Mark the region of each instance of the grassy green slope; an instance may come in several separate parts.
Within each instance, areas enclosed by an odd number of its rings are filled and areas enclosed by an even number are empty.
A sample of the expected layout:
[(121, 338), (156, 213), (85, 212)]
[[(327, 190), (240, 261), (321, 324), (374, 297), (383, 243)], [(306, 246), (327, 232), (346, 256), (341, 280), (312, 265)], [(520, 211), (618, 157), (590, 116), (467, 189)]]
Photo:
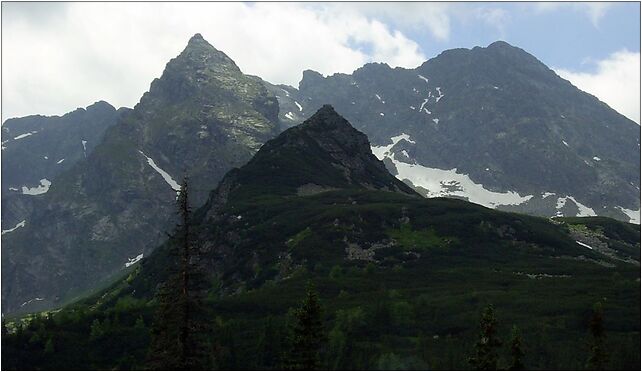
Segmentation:
[[(458, 200), (444, 199), (417, 199), (404, 195), (380, 191), (342, 190), (304, 197), (288, 196), (259, 196), (229, 201), (227, 209), (215, 220), (203, 220), (200, 226), (202, 236), (226, 249), (211, 249), (212, 285), (208, 300), (216, 328), (213, 338), (218, 346), (218, 367), (234, 369), (277, 368), (289, 308), (297, 306), (307, 281), (314, 281), (320, 293), (329, 337), (324, 356), (325, 367), (350, 369), (411, 368), (464, 369), (477, 333), (478, 314), (485, 305), (493, 302), (498, 312), (500, 336), (506, 339), (513, 324), (522, 328), (528, 369), (582, 369), (588, 353), (588, 321), (593, 303), (603, 301), (611, 369), (638, 369), (640, 361), (640, 297), (639, 266), (610, 258), (576, 244), (569, 231), (581, 224), (608, 237), (609, 245), (639, 251), (639, 227), (606, 219), (565, 219), (557, 221), (495, 211)], [(10, 368), (142, 368), (154, 304), (151, 296), (163, 274), (166, 245), (145, 261), (134, 273), (108, 290), (59, 312), (41, 335), (33, 339), (39, 328), (11, 338), (3, 349), (3, 366)], [(57, 352), (46, 354), (46, 342), (51, 336)], [(366, 259), (349, 260), (350, 253)]]

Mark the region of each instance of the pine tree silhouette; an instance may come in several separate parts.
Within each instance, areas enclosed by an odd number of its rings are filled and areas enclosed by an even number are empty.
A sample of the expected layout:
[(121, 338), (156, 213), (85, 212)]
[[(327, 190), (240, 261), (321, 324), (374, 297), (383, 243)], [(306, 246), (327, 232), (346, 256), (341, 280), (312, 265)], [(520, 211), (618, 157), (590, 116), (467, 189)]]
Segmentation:
[(212, 364), (212, 357), (209, 352), (208, 341), (208, 332), (211, 328), (207, 320), (208, 316), (204, 303), (206, 287), (205, 277), (200, 265), (200, 253), (192, 232), (191, 209), (189, 203), (189, 183), (186, 176), (182, 183), (180, 192), (177, 199), (178, 214), (181, 222), (176, 226), (175, 231), (170, 237), (170, 255), (173, 259), (168, 280), (161, 285), (156, 295), (158, 307), (155, 319), (151, 331), (151, 339), (147, 362), (148, 369), (157, 370), (201, 370), (209, 368)]
[(525, 368), (522, 360), (524, 356), (524, 352), (522, 349), (522, 340), (519, 328), (517, 326), (513, 326), (511, 334), (511, 339), (509, 344), (510, 350), (510, 364), (508, 368), (510, 370), (524, 370)]
[(604, 370), (608, 361), (608, 356), (605, 345), (605, 330), (603, 324), (603, 305), (599, 302), (593, 306), (593, 313), (589, 324), (589, 328), (592, 340), (589, 346), (590, 352), (586, 367), (591, 370)]
[(320, 353), (321, 347), (325, 340), (322, 322), (322, 312), (317, 293), (310, 282), (308, 285), (306, 296), (300, 308), (296, 309), (295, 316), (296, 320), (292, 331), (291, 348), (285, 364), (289, 369), (296, 370), (315, 370), (320, 368)]
[(495, 317), (493, 305), (488, 305), (484, 311), (480, 323), (480, 336), (477, 342), (476, 341), (474, 355), (468, 361), (475, 370), (497, 370), (498, 354), (497, 350), (503, 343), (496, 337), (497, 329), (497, 321)]

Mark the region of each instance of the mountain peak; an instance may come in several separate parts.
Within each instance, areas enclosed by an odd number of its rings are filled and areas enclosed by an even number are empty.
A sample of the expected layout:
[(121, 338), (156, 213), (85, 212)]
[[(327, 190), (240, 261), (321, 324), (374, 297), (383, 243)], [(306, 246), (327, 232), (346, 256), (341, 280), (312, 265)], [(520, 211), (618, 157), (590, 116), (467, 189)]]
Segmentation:
[(303, 123), (301, 125), (302, 128), (320, 128), (330, 130), (342, 126), (349, 129), (354, 130), (347, 120), (337, 113), (333, 106), (329, 104), (324, 104), (318, 111)]
[(213, 46), (206, 40), (203, 37), (200, 33), (197, 33), (191, 37), (181, 55), (186, 55), (191, 57), (195, 57), (204, 61), (206, 60), (208, 56), (215, 56), (219, 59), (227, 61), (233, 63), (233, 61), (224, 53), (220, 51)]
[(206, 42), (202, 35), (199, 33), (195, 33), (190, 39), (188, 43), (205, 42)]
[[(331, 105), (324, 105), (311, 117), (303, 123), (285, 131), (276, 138), (265, 143), (251, 161), (237, 171), (230, 173), (220, 185), (214, 200), (220, 199), (222, 195), (230, 195), (231, 199), (256, 195), (308, 195), (319, 192), (340, 189), (362, 189), (391, 191), (413, 196), (417, 195), (412, 189), (389, 173), (384, 164), (373, 155), (366, 135), (352, 127), (349, 122), (336, 112)], [(229, 190), (235, 190), (231, 195)]]
[(499, 40), (489, 44), (487, 48), (516, 48), (507, 42), (502, 40), (501, 40)]

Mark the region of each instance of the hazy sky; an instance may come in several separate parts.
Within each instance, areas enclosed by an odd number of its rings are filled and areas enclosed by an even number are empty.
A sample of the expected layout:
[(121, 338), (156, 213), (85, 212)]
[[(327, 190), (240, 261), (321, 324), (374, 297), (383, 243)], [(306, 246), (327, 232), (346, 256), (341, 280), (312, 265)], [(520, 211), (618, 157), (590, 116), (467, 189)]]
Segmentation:
[(415, 67), (446, 49), (461, 47), (485, 46), (496, 40), (504, 40), (531, 53), (581, 89), (588, 91), (636, 122), (640, 123), (640, 3), (12, 3), (2, 2), (2, 119), (33, 114), (59, 115), (103, 99), (118, 107), (133, 107), (155, 77), (160, 76), (166, 63), (180, 52), (194, 33), (201, 33), (210, 43), (230, 56), (245, 73), (257, 75), (271, 82), (297, 86), (303, 70), (313, 69), (327, 75), (337, 72), (351, 72), (365, 63), (373, 61), (386, 62), (392, 66)]

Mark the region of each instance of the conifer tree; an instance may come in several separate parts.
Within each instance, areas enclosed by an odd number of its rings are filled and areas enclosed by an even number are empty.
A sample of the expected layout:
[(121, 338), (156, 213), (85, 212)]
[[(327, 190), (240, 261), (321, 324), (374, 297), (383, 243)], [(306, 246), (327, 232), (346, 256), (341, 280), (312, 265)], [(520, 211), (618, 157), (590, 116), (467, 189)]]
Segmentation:
[(320, 355), (321, 347), (325, 340), (322, 322), (322, 311), (317, 294), (310, 282), (308, 285), (306, 296), (302, 303), (301, 307), (295, 311), (295, 323), (292, 329), (290, 351), (287, 357), (286, 366), (293, 370), (316, 370), (320, 368)]
[(204, 298), (206, 287), (205, 277), (200, 267), (200, 253), (192, 232), (191, 209), (189, 203), (189, 186), (187, 178), (184, 178), (177, 200), (178, 213), (180, 221), (170, 239), (170, 255), (172, 259), (169, 278), (161, 285), (156, 296), (158, 307), (155, 319), (151, 331), (151, 339), (147, 365), (148, 369), (167, 370), (202, 370), (210, 367), (212, 357), (209, 353), (207, 332), (210, 328), (207, 321), (207, 312), (204, 306)]
[(47, 354), (53, 354), (54, 352), (54, 346), (53, 339), (50, 337), (47, 341), (44, 348), (44, 353)]
[(4, 318), (2, 318), (1, 323), (1, 336), (3, 340), (7, 335), (8, 333), (6, 325), (6, 322)]
[(605, 345), (605, 330), (603, 324), (603, 305), (599, 302), (593, 306), (593, 313), (589, 325), (589, 329), (591, 334), (590, 353), (586, 367), (591, 370), (604, 370), (608, 361), (608, 356)]
[(281, 348), (279, 327), (275, 324), (274, 320), (270, 315), (266, 320), (261, 334), (258, 339), (256, 358), (256, 365), (257, 369), (268, 368), (276, 368), (279, 362), (279, 358), (281, 354)]
[(522, 341), (520, 331), (517, 326), (513, 326), (509, 345), (510, 349), (510, 363), (508, 369), (511, 370), (524, 370), (525, 368), (522, 360), (524, 356), (524, 352), (522, 349)]
[(493, 305), (488, 305), (482, 314), (480, 325), (480, 336), (477, 342), (476, 341), (474, 355), (468, 361), (475, 370), (497, 370), (498, 354), (497, 349), (503, 344), (497, 337), (497, 321), (495, 317)]

